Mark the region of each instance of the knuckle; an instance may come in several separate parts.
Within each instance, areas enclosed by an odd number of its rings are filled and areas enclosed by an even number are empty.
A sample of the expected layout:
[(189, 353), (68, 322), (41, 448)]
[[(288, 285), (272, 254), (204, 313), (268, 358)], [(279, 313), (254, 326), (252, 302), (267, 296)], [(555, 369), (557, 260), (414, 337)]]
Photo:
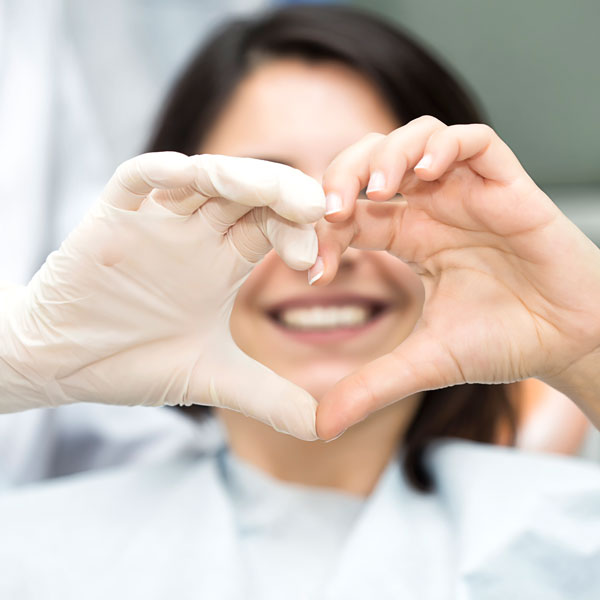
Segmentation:
[(375, 132), (370, 132), (366, 134), (365, 134), (358, 143), (359, 144), (366, 142), (372, 143), (384, 139), (386, 136), (383, 134)]
[(494, 129), (489, 125), (485, 123), (477, 123), (479, 124), (474, 124), (474, 126), (482, 131), (492, 134), (495, 133)]
[(134, 182), (136, 173), (138, 166), (134, 161), (134, 159), (130, 159), (119, 165), (114, 176), (118, 186), (127, 192), (134, 194), (136, 193)]
[(497, 135), (493, 128), (486, 124), (481, 123), (479, 124), (473, 124), (472, 126), (478, 133), (487, 138), (490, 138)]
[(434, 130), (430, 135), (428, 139), (428, 144), (434, 144), (432, 145), (438, 144), (451, 137), (453, 133), (452, 126), (447, 128)]
[(344, 167), (349, 157), (349, 151), (351, 147), (344, 150), (337, 154), (329, 164), (326, 170), (322, 179), (323, 184), (334, 179), (338, 171)]
[(433, 127), (441, 127), (446, 125), (442, 121), (435, 117), (431, 115), (422, 115), (416, 118), (411, 122), (413, 123), (424, 124), (422, 125)]

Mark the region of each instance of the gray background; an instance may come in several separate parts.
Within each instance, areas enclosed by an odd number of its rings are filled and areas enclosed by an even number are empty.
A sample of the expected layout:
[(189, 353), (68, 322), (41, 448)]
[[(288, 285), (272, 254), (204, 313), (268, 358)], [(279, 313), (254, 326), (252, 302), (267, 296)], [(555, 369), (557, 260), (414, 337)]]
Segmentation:
[(354, 4), (387, 15), (422, 41), (457, 72), (479, 98), (497, 132), (513, 149), (524, 166), (537, 182), (553, 199), (597, 244), (600, 240), (600, 0), (513, 0), (491, 1), (465, 0), (356, 0)]

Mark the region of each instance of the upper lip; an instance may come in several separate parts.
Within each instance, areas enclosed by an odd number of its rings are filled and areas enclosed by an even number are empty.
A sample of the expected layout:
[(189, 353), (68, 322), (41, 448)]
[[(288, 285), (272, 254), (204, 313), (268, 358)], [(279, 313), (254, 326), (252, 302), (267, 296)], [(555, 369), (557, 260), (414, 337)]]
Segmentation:
[(316, 296), (312, 295), (298, 296), (289, 298), (268, 306), (265, 310), (270, 316), (275, 316), (285, 310), (293, 308), (305, 308), (334, 306), (355, 305), (361, 305), (376, 310), (382, 310), (389, 307), (391, 303), (385, 299), (355, 294), (340, 294), (320, 296)]

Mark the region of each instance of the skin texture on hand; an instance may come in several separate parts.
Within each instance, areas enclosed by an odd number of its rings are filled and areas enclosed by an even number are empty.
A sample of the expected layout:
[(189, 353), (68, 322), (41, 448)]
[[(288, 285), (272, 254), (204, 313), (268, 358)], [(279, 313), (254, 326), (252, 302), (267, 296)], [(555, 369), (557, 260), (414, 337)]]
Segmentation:
[[(570, 222), (528, 176), (510, 150), (487, 125), (460, 125), (449, 127), (430, 117), (422, 117), (386, 136), (372, 134), (344, 151), (333, 161), (324, 177), (325, 192), (340, 197), (342, 208), (318, 225), (319, 253), (324, 272), (314, 285), (325, 285), (334, 277), (342, 251), (347, 247), (385, 250), (409, 264), (420, 277), (425, 289), (425, 302), (422, 316), (412, 334), (394, 350), (339, 382), (320, 402), (317, 417), (317, 431), (322, 439), (332, 438), (373, 411), (420, 391), (464, 383), (506, 383), (534, 376), (581, 400), (580, 407), (598, 423), (598, 397), (584, 399), (580, 391), (591, 385), (598, 362), (584, 357), (596, 356), (600, 345), (600, 250)], [(356, 200), (359, 191), (369, 183), (368, 200)], [(577, 364), (587, 359), (594, 365), (575, 369)]]
[(49, 259), (27, 287), (8, 291), (2, 299), (0, 362), (3, 384), (3, 411), (83, 401), (129, 405), (206, 404), (237, 410), (305, 440), (315, 439), (315, 400), (306, 392), (245, 355), (230, 338), (229, 319), (237, 291), (258, 260), (274, 246), (289, 267), (304, 270), (316, 260), (317, 240), (312, 223), (324, 214), (324, 192), (315, 180), (290, 167), (257, 160), (203, 155), (190, 157), (175, 153), (145, 154), (121, 165), (100, 200), (77, 229)]
[(576, 402), (581, 409), (597, 428), (600, 428), (600, 347), (594, 351), (585, 355), (562, 371), (555, 375), (546, 379), (546, 383), (559, 390)]

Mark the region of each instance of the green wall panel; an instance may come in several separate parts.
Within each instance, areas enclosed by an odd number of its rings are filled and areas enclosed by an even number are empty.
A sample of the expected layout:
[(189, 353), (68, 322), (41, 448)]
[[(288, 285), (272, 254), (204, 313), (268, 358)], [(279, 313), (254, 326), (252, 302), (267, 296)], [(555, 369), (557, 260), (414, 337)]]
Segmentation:
[(538, 182), (544, 186), (558, 184), (600, 184), (600, 0), (512, 0), (494, 1), (458, 0), (446, 2), (431, 0), (361, 0), (354, 3), (391, 17), (432, 48), (460, 73), (480, 98), (498, 132), (513, 148), (525, 166)]

